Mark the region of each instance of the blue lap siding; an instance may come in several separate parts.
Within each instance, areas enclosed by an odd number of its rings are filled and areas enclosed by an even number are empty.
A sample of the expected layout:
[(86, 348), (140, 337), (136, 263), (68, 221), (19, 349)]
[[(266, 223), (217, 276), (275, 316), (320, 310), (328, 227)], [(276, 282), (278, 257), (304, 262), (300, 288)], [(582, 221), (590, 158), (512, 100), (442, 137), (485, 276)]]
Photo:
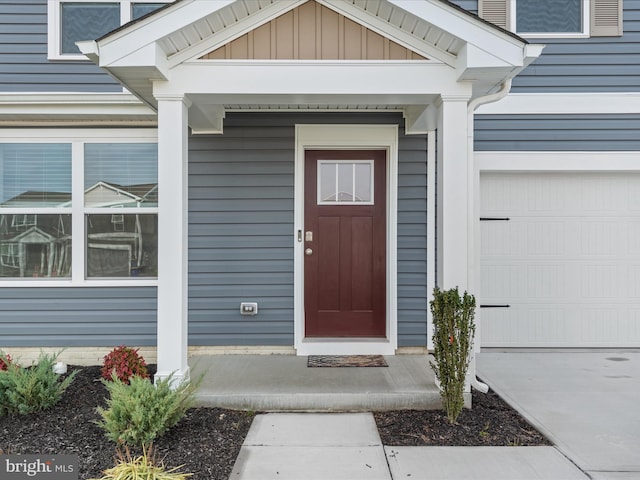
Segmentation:
[[(538, 43), (546, 45), (541, 56), (514, 79), (512, 93), (534, 92), (539, 93), (562, 92), (638, 92), (640, 88), (640, 0), (623, 0), (624, 35), (619, 37), (565, 38), (528, 38), (529, 43)], [(478, 0), (454, 0), (453, 3), (473, 13), (477, 13)]]
[[(224, 136), (192, 137), (190, 145), (189, 204), (189, 339), (191, 345), (293, 345), (294, 325), (293, 305), (294, 191), (295, 123), (403, 123), (400, 115), (276, 114), (229, 114), (225, 120)], [(400, 141), (398, 243), (398, 298), (399, 336), (401, 345), (426, 345), (426, 140), (424, 136), (408, 137), (402, 135)], [(258, 316), (241, 316), (238, 309), (242, 301), (259, 302)]]
[(475, 121), (475, 151), (640, 151), (640, 114), (601, 115), (477, 115)]
[(121, 92), (122, 88), (119, 84), (97, 66), (88, 60), (62, 61), (50, 61), (47, 57), (48, 44), (47, 39), (47, 0), (0, 0), (0, 92)]
[[(191, 136), (189, 159), (189, 344), (194, 345), (294, 345), (293, 290), (295, 123), (366, 123), (403, 124), (399, 114), (364, 115), (356, 114), (303, 115), (299, 114), (227, 114), (224, 136)], [(29, 288), (0, 288), (0, 346), (109, 346), (119, 344), (154, 345), (156, 338), (156, 289), (152, 287), (87, 287)], [(400, 128), (398, 240), (398, 329), (400, 346), (426, 345), (426, 248), (426, 136), (404, 136)], [(250, 317), (239, 315), (240, 301), (259, 302), (259, 315)]]
[(0, 288), (0, 347), (36, 347), (113, 346), (121, 344), (134, 345), (156, 345), (156, 287), (99, 287), (77, 288), (68, 287), (50, 288), (21, 288)]

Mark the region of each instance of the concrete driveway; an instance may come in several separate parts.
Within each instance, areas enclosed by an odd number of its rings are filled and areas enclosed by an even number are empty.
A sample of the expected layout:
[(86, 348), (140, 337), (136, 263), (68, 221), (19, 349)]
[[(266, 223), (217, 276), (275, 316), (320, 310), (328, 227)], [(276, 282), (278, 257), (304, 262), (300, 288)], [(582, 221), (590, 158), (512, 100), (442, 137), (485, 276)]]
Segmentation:
[(558, 351), (533, 353), (529, 352), (495, 352), (486, 350), (478, 355), (477, 366), (478, 376), (504, 399), (519, 411), (557, 446), (559, 450), (594, 480), (640, 479), (640, 350), (562, 352)]

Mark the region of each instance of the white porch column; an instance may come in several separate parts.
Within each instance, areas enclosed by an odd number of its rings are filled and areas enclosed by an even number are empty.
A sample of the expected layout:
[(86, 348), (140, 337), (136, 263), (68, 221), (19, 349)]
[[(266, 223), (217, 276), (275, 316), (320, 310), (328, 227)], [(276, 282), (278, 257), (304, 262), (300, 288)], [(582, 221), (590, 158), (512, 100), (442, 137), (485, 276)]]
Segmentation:
[[(461, 294), (475, 284), (470, 277), (473, 270), (469, 264), (473, 260), (474, 210), (473, 152), (469, 145), (469, 129), (474, 127), (468, 116), (468, 97), (443, 97), (438, 116), (437, 157), (437, 205), (437, 284), (443, 290), (458, 287)], [(475, 349), (472, 349), (470, 362), (465, 384), (465, 393), (470, 394), (472, 384), (477, 388), (484, 391), (483, 386), (476, 381), (476, 372)], [(468, 291), (477, 297), (478, 292)], [(470, 396), (466, 400), (470, 402)]]
[(165, 378), (173, 373), (176, 381), (181, 381), (189, 376), (189, 370), (187, 353), (188, 313), (188, 186), (188, 113), (189, 101), (184, 96), (158, 97), (158, 191), (159, 195), (158, 220), (158, 283), (157, 348), (158, 378)]
[(445, 97), (439, 107), (437, 145), (437, 284), (442, 290), (458, 287), (461, 293), (468, 288), (468, 239), (471, 232), (469, 228), (469, 196), (468, 185), (470, 162), (467, 146), (467, 106), (469, 98), (465, 96)]

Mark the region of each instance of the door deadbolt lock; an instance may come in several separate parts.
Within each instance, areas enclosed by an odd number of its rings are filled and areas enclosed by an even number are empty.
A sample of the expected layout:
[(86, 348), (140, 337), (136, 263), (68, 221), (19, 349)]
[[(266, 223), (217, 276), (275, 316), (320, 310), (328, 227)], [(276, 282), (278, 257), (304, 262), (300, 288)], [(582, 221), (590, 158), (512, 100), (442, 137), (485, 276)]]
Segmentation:
[(313, 232), (311, 231), (306, 231), (305, 234), (305, 241), (308, 242), (312, 242), (313, 240)]
[(312, 255), (313, 251), (311, 248), (307, 248), (306, 250), (305, 248), (305, 254), (308, 256)]

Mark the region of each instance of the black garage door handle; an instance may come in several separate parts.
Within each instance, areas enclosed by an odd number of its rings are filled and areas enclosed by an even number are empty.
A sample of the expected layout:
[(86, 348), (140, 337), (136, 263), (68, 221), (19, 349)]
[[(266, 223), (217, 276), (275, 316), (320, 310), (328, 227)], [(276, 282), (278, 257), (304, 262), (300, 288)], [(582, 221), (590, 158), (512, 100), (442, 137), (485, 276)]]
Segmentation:
[(510, 305), (506, 304), (506, 305), (484, 304), (486, 305), (480, 305), (480, 308), (510, 308)]

